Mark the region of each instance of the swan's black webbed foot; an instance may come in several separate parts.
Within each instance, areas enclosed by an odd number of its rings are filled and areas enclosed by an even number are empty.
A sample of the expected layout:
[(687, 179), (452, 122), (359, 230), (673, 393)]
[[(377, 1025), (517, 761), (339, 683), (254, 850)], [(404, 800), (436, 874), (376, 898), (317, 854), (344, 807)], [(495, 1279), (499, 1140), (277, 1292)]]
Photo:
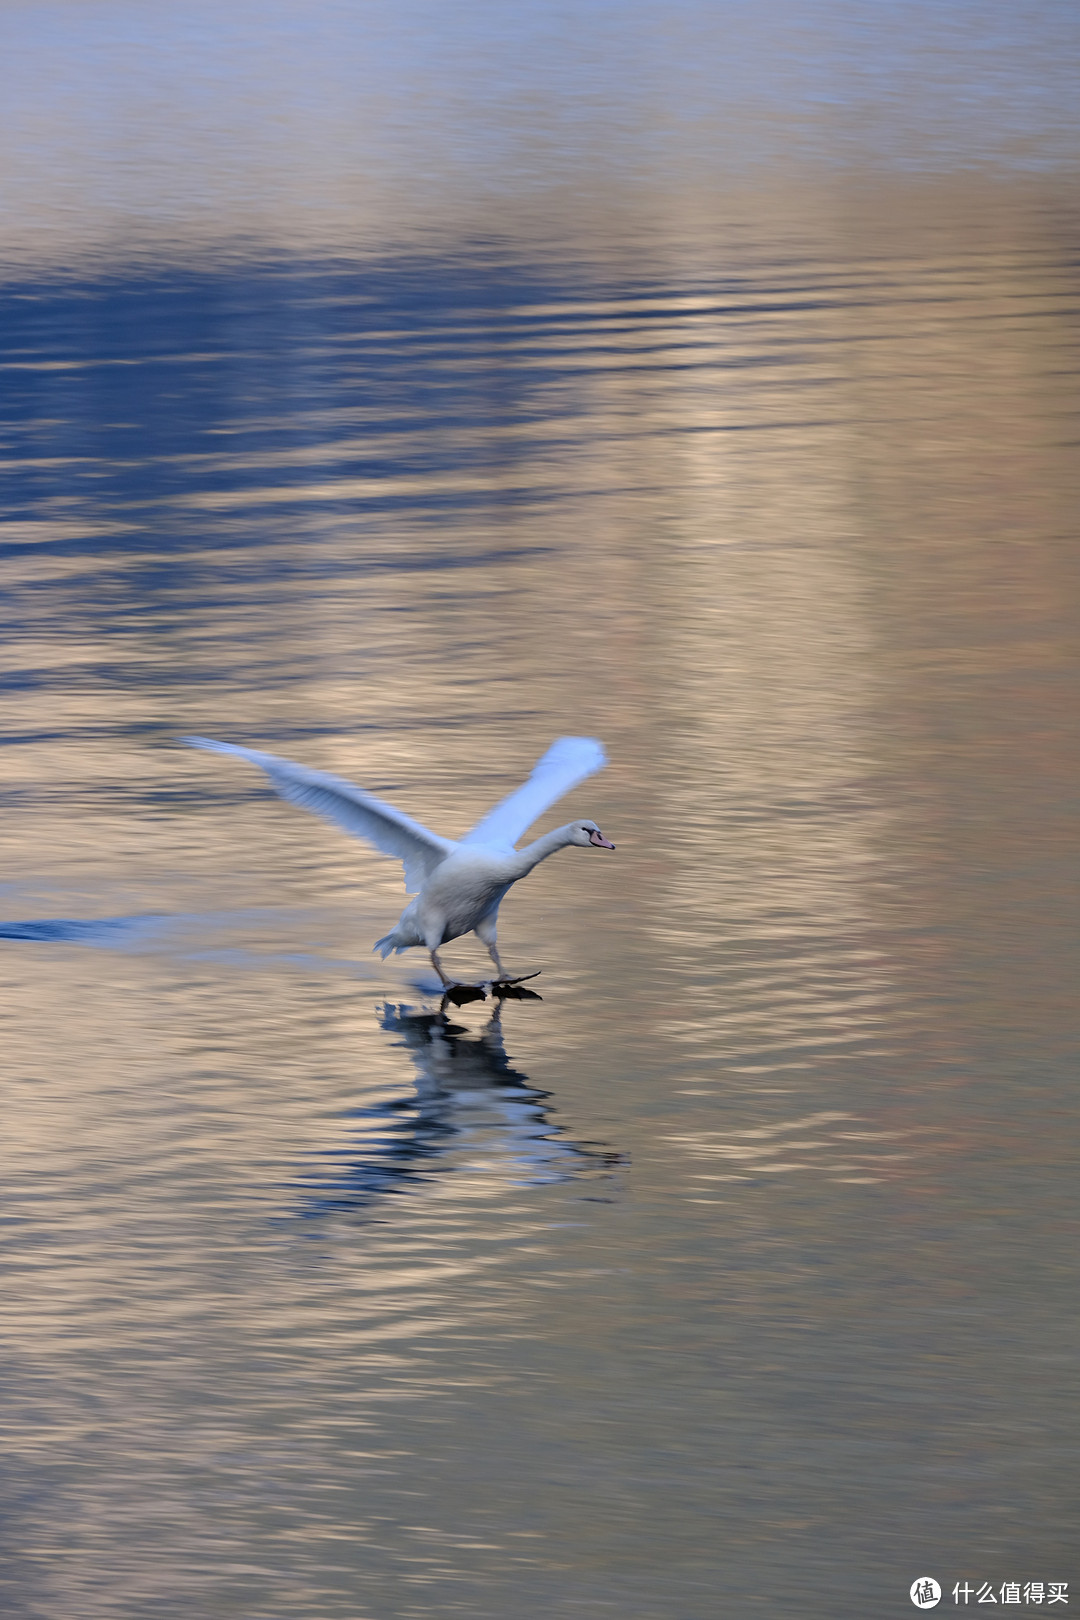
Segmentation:
[(454, 984), (446, 987), (443, 992), (442, 999), (442, 1009), (448, 1004), (459, 1006), (475, 1001), (486, 999), (486, 990), (481, 986), (466, 984)]
[(521, 988), (524, 982), (539, 976), (540, 969), (535, 972), (517, 977), (495, 980), (491, 982), (490, 987), (493, 997), (499, 999), (530, 999), (543, 1000), (537, 992)]

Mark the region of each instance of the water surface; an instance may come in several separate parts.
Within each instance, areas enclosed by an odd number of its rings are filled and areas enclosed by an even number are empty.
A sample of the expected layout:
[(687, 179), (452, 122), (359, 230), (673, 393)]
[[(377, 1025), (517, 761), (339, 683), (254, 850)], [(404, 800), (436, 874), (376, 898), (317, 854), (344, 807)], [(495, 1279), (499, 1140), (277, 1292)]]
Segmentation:
[[(26, 235), (13, 243), (3, 306), (5, 813), (0, 828), (0, 1010), (5, 1058), (4, 1613), (50, 1620), (599, 1616), (902, 1615), (912, 1580), (1077, 1580), (1075, 837), (1075, 294), (1061, 104), (1021, 117), (1016, 39), (1004, 35), (983, 88), (1016, 115), (996, 125), (995, 170), (963, 169), (985, 110), (931, 93), (920, 135), (884, 121), (872, 179), (820, 125), (817, 172), (766, 143), (758, 191), (715, 156), (707, 215), (589, 143), (583, 202), (548, 148), (548, 189), (531, 214), (506, 110), (503, 201), (475, 188), (475, 115), (441, 114), (459, 140), (443, 205), (373, 158), (382, 211), (339, 195), (304, 234), (294, 175), (326, 185), (324, 134), (274, 192), (266, 106), (221, 167), (262, 157), (244, 193), (265, 223), (244, 246), (208, 180), (209, 220), (177, 193), (163, 223), (132, 225), (164, 154), (191, 187), (213, 167), (199, 145), (86, 149), (89, 175), (114, 185), (64, 212), (47, 140)], [(178, 745), (187, 732), (257, 745), (354, 778), (447, 835), (463, 832), (565, 731), (602, 736), (613, 763), (542, 822), (591, 815), (619, 847), (550, 860), (504, 903), (501, 948), (544, 998), (438, 1012), (422, 960), (370, 955), (405, 900), (396, 866), (274, 797), (253, 770)], [(825, 9), (826, 34), (792, 54), (825, 96), (882, 57), (839, 52), (845, 13)], [(1065, 13), (1043, 6), (1026, 47), (1051, 57)], [(597, 128), (625, 103), (592, 78)], [(484, 955), (464, 942), (447, 959), (477, 975)], [(109, 72), (140, 43), (111, 42)], [(548, 129), (558, 95), (525, 120)]]

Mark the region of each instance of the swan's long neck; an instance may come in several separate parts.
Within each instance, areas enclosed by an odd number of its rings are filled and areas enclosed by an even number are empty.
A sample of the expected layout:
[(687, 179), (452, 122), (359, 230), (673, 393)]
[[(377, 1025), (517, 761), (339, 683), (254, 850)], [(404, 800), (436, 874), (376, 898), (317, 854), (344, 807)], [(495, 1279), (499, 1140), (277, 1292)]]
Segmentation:
[(572, 824), (567, 824), (544, 835), (515, 853), (515, 881), (523, 877), (545, 858), (572, 843)]

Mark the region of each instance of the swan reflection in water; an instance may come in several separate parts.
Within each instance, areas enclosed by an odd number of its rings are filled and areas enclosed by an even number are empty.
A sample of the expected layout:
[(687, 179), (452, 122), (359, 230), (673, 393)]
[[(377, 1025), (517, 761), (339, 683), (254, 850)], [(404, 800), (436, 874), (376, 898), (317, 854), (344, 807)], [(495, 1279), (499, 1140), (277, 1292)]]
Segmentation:
[(415, 1066), (415, 1094), (352, 1110), (348, 1117), (362, 1123), (363, 1143), (333, 1154), (344, 1161), (338, 1173), (302, 1182), (309, 1195), (303, 1212), (308, 1216), (367, 1208), (389, 1196), (409, 1193), (476, 1198), (493, 1197), (507, 1190), (584, 1179), (595, 1185), (586, 1197), (607, 1203), (613, 1200), (612, 1176), (625, 1157), (600, 1145), (574, 1141), (548, 1119), (549, 1094), (532, 1085), (524, 1074), (513, 1068), (506, 1053), (501, 1020), (505, 999), (540, 999), (519, 988), (512, 997), (498, 996), (488, 1022), (476, 1033), (450, 1021), (447, 1004), (482, 998), (463, 987), (443, 1000), (438, 1012), (387, 1003), (377, 1010), (382, 1029), (402, 1038), (394, 1044), (407, 1048)]

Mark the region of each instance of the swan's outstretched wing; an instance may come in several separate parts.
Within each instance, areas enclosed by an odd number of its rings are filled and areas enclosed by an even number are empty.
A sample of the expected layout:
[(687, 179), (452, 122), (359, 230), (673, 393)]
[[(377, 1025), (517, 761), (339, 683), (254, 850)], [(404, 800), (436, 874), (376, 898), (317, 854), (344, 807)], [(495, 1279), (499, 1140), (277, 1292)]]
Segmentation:
[(513, 846), (532, 823), (575, 784), (604, 767), (608, 762), (602, 746), (595, 738), (564, 737), (557, 740), (537, 763), (527, 781), (498, 805), (462, 839), (463, 844), (488, 843), (501, 846)]
[(332, 775), (307, 768), (272, 754), (198, 737), (188, 737), (181, 740), (198, 748), (235, 755), (262, 768), (281, 796), (333, 822), (346, 831), (366, 839), (382, 852), (399, 858), (404, 862), (406, 892), (415, 893), (456, 845), (434, 833), (395, 808), (371, 796), (352, 783)]

